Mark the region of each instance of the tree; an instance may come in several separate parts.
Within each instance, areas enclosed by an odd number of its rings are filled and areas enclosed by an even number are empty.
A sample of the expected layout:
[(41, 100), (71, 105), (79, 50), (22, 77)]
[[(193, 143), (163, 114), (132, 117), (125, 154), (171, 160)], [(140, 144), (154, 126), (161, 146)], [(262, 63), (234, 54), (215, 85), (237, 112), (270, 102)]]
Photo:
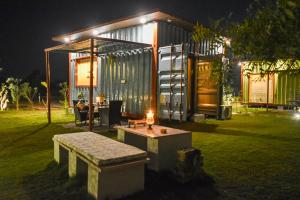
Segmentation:
[(69, 103), (68, 101), (69, 91), (69, 87), (67, 83), (68, 82), (62, 82), (64, 83), (59, 83), (59, 87), (60, 87), (59, 93), (63, 96), (64, 100), (62, 101), (60, 101), (64, 107), (66, 114), (68, 114), (68, 107)]
[(36, 87), (32, 88), (28, 82), (25, 82), (21, 84), (21, 96), (22, 96), (28, 101), (31, 106), (32, 110), (33, 109), (34, 103), (34, 98), (36, 97), (38, 90), (38, 88)]
[(21, 79), (13, 78), (11, 77), (7, 79), (6, 82), (8, 84), (8, 88), (10, 92), (10, 94), (12, 98), (12, 102), (15, 103), (16, 107), (16, 110), (19, 110), (19, 105), (21, 94), (21, 89), (20, 85), (21, 83)]
[(265, 1), (257, 1), (249, 7), (247, 16), (241, 24), (232, 23), (228, 29), (227, 33), (232, 40), (232, 50), (236, 58), (249, 61), (248, 70), (251, 71), (258, 67), (262, 75), (276, 72), (280, 70), (284, 70), (290, 73), (300, 73), (300, 65), (299, 61), (300, 57), (300, 0), (276, 0), (275, 3), (269, 0)]
[(7, 103), (9, 102), (8, 97), (8, 93), (6, 84), (2, 84), (1, 86), (0, 93), (0, 111), (2, 111), (6, 109), (7, 109)]

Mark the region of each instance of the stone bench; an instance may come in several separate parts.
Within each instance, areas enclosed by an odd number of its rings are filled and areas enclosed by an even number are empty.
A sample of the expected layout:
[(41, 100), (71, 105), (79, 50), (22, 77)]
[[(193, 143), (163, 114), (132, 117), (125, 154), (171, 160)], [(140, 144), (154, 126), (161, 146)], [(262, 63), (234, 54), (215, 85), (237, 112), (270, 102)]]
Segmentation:
[(79, 175), (87, 177), (87, 189), (89, 194), (97, 200), (108, 199), (114, 199), (129, 195), (144, 189), (144, 166), (147, 160), (147, 153), (137, 148), (119, 142), (92, 132), (81, 132), (79, 133), (75, 133), (56, 135), (53, 137), (54, 145), (54, 160), (60, 164), (68, 164), (69, 177), (71, 177)]

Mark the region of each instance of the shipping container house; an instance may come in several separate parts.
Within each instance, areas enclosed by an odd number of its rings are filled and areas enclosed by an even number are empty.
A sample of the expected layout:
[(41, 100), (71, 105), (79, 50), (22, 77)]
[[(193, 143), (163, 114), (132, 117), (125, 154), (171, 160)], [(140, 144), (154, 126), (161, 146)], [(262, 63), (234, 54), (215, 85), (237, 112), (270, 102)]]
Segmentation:
[[(217, 106), (222, 103), (215, 99), (220, 95), (219, 91), (213, 87), (211, 92), (206, 93), (199, 87), (203, 87), (197, 77), (205, 77), (207, 80), (207, 71), (204, 76), (201, 72), (209, 69), (202, 66), (209, 66), (209, 57), (214, 56), (223, 52), (222, 47), (211, 52), (207, 51), (209, 45), (208, 41), (201, 41), (199, 54), (196, 58), (193, 51), (195, 51), (191, 36), (193, 29), (193, 24), (178, 17), (173, 16), (160, 11), (156, 11), (103, 24), (78, 31), (54, 37), (53, 40), (63, 43), (71, 43), (79, 38), (86, 38), (92, 35), (98, 37), (103, 41), (107, 40), (113, 43), (111, 48), (108, 44), (104, 47), (99, 45), (92, 49), (96, 52), (93, 61), (92, 81), (93, 83), (93, 99), (100, 95), (104, 95), (106, 100), (123, 100), (122, 112), (133, 117), (141, 117), (150, 109), (154, 110), (159, 118), (165, 119), (186, 120), (194, 113), (202, 113), (211, 114), (211, 109), (208, 111), (200, 108), (213, 107), (213, 114), (216, 114)], [(83, 93), (86, 99), (90, 92), (90, 73), (91, 54), (84, 51), (71, 51), (76, 48), (70, 44), (67, 49), (69, 53), (69, 71), (70, 103), (76, 98), (79, 93)], [(121, 49), (115, 44), (119, 42), (123, 48)], [(85, 45), (78, 42), (76, 47)], [(126, 41), (130, 43), (126, 49)], [(135, 49), (133, 44), (137, 44)], [(51, 47), (48, 51), (52, 51)]]

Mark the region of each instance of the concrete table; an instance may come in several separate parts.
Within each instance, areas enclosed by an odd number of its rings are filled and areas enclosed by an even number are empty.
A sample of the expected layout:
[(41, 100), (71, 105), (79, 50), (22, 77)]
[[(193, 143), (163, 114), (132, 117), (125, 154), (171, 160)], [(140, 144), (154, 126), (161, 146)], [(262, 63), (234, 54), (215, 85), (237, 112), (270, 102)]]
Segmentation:
[(88, 193), (96, 199), (98, 200), (111, 199), (115, 199), (135, 193), (144, 189), (144, 166), (146, 162), (146, 152), (132, 146), (127, 145), (92, 132), (82, 132), (78, 133), (74, 133), (57, 135), (53, 136), (54, 146), (54, 160), (61, 164), (68, 164), (69, 176), (75, 176), (79, 175), (87, 177)]
[[(118, 131), (118, 140), (125, 143), (139, 148), (147, 152), (150, 159), (150, 161), (147, 165), (148, 168), (155, 171), (170, 170), (176, 167), (177, 151), (181, 149), (188, 148), (192, 147), (192, 134), (190, 131), (186, 131), (172, 128), (154, 125), (151, 130), (146, 126), (131, 128), (126, 127), (122, 126), (117, 127)], [(167, 130), (165, 134), (161, 133), (162, 128)]]

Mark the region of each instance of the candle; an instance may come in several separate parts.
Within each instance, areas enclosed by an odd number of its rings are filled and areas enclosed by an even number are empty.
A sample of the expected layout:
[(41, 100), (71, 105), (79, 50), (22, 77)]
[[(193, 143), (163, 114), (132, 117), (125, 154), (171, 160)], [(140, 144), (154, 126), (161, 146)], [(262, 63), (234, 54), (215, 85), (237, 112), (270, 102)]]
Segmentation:
[(152, 129), (152, 127), (151, 127), (154, 123), (154, 113), (150, 110), (146, 115), (146, 124), (147, 124), (149, 129)]

